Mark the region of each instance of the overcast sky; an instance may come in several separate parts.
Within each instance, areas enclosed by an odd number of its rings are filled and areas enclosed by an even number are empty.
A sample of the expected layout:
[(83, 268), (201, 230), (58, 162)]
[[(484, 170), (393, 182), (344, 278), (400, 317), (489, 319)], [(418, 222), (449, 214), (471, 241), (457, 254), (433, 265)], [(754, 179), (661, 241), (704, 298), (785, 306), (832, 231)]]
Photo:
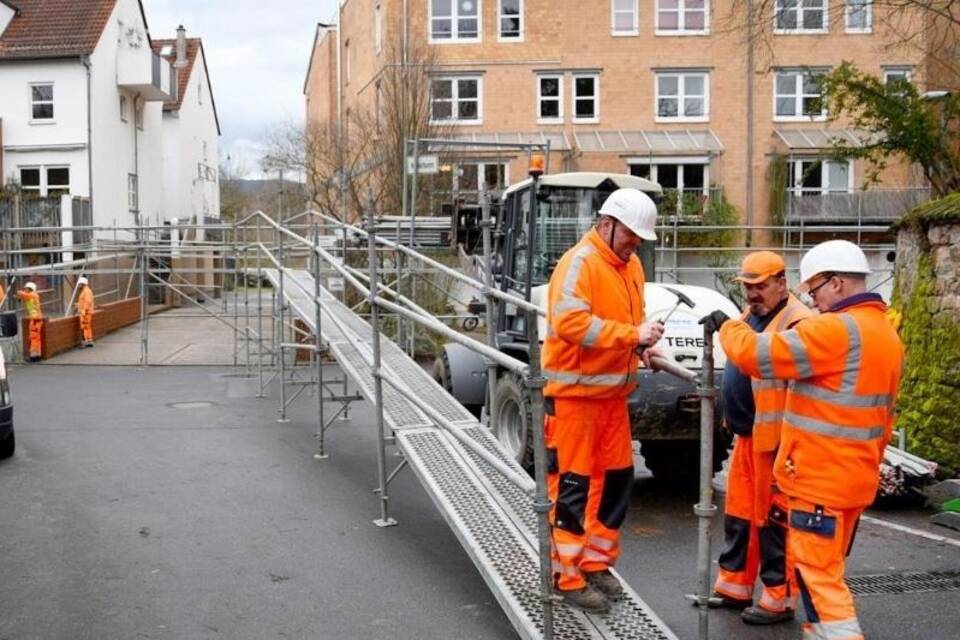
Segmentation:
[(336, 0), (274, 0), (270, 3), (259, 0), (142, 0), (151, 35), (155, 38), (175, 38), (177, 25), (183, 24), (189, 37), (199, 37), (203, 40), (222, 132), (220, 151), (222, 159), (229, 155), (234, 166), (242, 166), (250, 177), (260, 176), (258, 144), (270, 129), (284, 122), (304, 120), (303, 84), (317, 22), (333, 22), (336, 12)]

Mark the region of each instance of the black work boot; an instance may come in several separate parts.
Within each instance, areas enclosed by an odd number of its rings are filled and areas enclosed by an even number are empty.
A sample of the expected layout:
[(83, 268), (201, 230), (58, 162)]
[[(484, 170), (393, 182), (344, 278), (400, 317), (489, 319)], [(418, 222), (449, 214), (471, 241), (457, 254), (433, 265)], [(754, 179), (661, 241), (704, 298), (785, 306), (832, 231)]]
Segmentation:
[(781, 612), (776, 612), (770, 611), (759, 606), (750, 606), (742, 611), (741, 616), (743, 622), (752, 625), (769, 625), (794, 620), (794, 611), (791, 609), (787, 609)]
[(719, 592), (713, 590), (708, 605), (711, 608), (728, 608), (738, 610), (742, 610), (753, 605), (752, 599), (747, 599), (743, 600), (730, 597)]
[(609, 569), (605, 569), (597, 572), (584, 572), (583, 575), (587, 582), (601, 591), (609, 600), (617, 600), (621, 598), (623, 594), (623, 588), (619, 580), (611, 573)]
[(597, 588), (589, 584), (582, 589), (567, 591), (557, 591), (563, 597), (563, 602), (588, 613), (594, 613), (605, 614), (610, 611), (610, 603), (607, 597)]

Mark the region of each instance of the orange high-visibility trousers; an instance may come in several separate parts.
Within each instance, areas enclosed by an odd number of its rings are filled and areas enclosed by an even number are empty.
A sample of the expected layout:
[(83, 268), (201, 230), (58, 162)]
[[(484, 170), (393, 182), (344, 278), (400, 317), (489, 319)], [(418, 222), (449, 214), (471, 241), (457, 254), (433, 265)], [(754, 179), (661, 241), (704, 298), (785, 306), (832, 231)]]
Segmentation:
[(797, 498), (789, 497), (790, 532), (788, 538), (788, 550), (807, 619), (803, 626), (805, 640), (864, 640), (857, 617), (852, 595), (845, 582), (845, 558), (849, 553), (863, 508), (831, 509)]
[(42, 340), (43, 318), (31, 318), (28, 323), (29, 325), (29, 349), (31, 357), (42, 357)]
[(724, 526), (724, 546), (718, 560), (719, 568), (714, 590), (728, 597), (743, 600), (752, 600), (755, 582), (759, 574), (762, 585), (761, 597), (758, 604), (769, 611), (781, 612), (794, 606), (789, 585), (785, 549), (786, 504), (782, 495), (774, 494), (773, 479), (774, 452), (766, 453), (753, 452), (752, 437), (737, 435), (728, 470)]
[(92, 323), (93, 313), (84, 312), (79, 315), (79, 322), (84, 342), (93, 342), (93, 334)]
[(585, 587), (584, 573), (601, 571), (613, 566), (620, 553), (619, 529), (626, 516), (634, 476), (630, 424), (625, 397), (606, 399), (563, 398), (548, 399), (548, 414), (545, 420), (545, 436), (548, 460), (548, 486), (552, 507), (551, 512), (553, 565), (556, 587), (561, 590), (573, 590)]

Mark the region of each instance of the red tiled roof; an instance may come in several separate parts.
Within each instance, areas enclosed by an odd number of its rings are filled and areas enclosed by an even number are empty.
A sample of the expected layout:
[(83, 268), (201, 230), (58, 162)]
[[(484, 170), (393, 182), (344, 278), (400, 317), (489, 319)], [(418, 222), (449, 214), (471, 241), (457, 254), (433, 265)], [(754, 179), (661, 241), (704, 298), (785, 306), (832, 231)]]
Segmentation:
[(71, 57), (93, 53), (117, 0), (16, 0), (11, 3), (18, 11), (0, 38), (0, 59)]
[[(193, 67), (201, 47), (201, 38), (186, 38), (186, 65), (178, 70), (177, 85), (177, 100), (168, 101), (164, 103), (164, 111), (178, 111), (181, 107), (192, 72)], [(171, 53), (163, 57), (172, 63), (176, 62), (176, 49), (177, 43), (176, 39), (152, 39), (153, 49), (159, 55), (165, 46), (171, 46)]]
[[(177, 95), (176, 100), (165, 101), (163, 111), (179, 111), (182, 105), (196, 61), (202, 57), (207, 80), (207, 86), (217, 125), (218, 133), (220, 132), (219, 117), (216, 109), (216, 105), (209, 73), (206, 68), (206, 59), (201, 38), (186, 38), (186, 65), (180, 69), (172, 68), (178, 73), (177, 80)], [(152, 39), (153, 50), (159, 54), (165, 46), (171, 46), (170, 54), (163, 57), (173, 64), (176, 60), (176, 39)]]

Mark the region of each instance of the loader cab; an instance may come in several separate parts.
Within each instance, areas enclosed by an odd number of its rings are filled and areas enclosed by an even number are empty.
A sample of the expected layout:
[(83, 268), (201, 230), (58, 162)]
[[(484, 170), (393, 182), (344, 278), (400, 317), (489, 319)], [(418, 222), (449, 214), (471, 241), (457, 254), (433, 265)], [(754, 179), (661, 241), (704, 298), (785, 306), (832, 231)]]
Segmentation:
[[(529, 179), (512, 186), (505, 191), (495, 237), (493, 272), (499, 289), (530, 299), (535, 297), (535, 289), (547, 284), (550, 276), (560, 259), (595, 223), (600, 206), (614, 190), (625, 187), (637, 188), (657, 200), (662, 194), (658, 184), (642, 178), (621, 174), (589, 173), (544, 175), (537, 183), (537, 192), (533, 195), (534, 183)], [(526, 351), (525, 316), (514, 312), (508, 304), (498, 309), (497, 332), (501, 346), (506, 351)], [(638, 251), (648, 282), (654, 279), (654, 243), (644, 242)], [(535, 210), (535, 230), (532, 248), (528, 236), (531, 209)], [(532, 270), (528, 281), (528, 260), (532, 260)]]

